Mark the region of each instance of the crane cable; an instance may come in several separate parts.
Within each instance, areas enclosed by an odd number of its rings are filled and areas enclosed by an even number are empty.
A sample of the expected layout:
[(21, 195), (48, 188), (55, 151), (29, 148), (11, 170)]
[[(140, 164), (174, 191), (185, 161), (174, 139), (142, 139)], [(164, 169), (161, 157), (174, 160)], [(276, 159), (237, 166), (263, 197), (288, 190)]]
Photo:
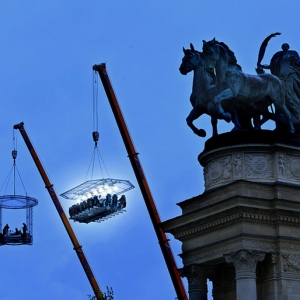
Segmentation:
[(98, 148), (99, 135), (98, 128), (98, 76), (96, 72), (97, 71), (93, 71), (93, 130), (92, 134), (94, 143), (94, 147), (91, 160), (89, 166), (86, 176), (86, 180), (87, 178), (91, 168), (91, 180), (93, 177), (95, 161), (96, 156), (100, 167), (102, 178), (104, 178), (101, 164), (101, 160), (107, 173), (109, 178), (110, 178), (110, 176), (105, 164), (102, 156)]
[(17, 139), (15, 138), (14, 129), (13, 131), (13, 139), (12, 146), (13, 150), (12, 151), (13, 165), (10, 170), (3, 184), (0, 189), (1, 192), (4, 187), (4, 194), (5, 194), (9, 184), (12, 173), (13, 173), (13, 195), (16, 195), (16, 171), (23, 188), (26, 195), (27, 197), (28, 195), (25, 186), (22, 179), (19, 171), (16, 164), (17, 152)]
[(95, 145), (95, 148), (97, 148), (99, 138), (98, 125), (98, 79), (94, 71), (93, 74), (93, 130), (92, 134)]
[(13, 165), (14, 173), (14, 196), (15, 194), (15, 188), (16, 182), (15, 175), (15, 171), (17, 171), (18, 176), (23, 188), (26, 195), (27, 196), (28, 196), (27, 191), (25, 187), (24, 183), (22, 179), (19, 171), (16, 164), (17, 152), (17, 139), (14, 134), (15, 132), (15, 130), (13, 130), (13, 146), (14, 150), (12, 152), (12, 156), (14, 161)]

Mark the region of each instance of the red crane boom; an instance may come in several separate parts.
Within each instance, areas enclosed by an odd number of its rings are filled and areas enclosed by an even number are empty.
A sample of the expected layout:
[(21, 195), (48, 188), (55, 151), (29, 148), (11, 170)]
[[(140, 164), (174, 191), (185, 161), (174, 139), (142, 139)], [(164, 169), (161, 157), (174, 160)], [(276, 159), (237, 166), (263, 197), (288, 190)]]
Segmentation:
[(98, 72), (107, 96), (115, 118), (129, 157), (133, 169), (143, 196), (149, 214), (160, 245), (161, 250), (163, 255), (172, 281), (177, 295), (177, 300), (188, 300), (185, 289), (178, 271), (176, 263), (170, 246), (167, 238), (160, 225), (161, 221), (152, 196), (140, 162), (138, 158), (138, 153), (136, 152), (131, 138), (121, 111), (118, 102), (108, 75), (106, 69), (106, 65), (103, 63), (98, 65), (93, 65), (93, 70)]
[(74, 249), (81, 263), (84, 270), (93, 290), (97, 300), (105, 300), (100, 289), (87, 260), (81, 246), (78, 241), (76, 236), (64, 211), (63, 208), (51, 183), (37, 154), (26, 132), (24, 126), (24, 122), (14, 125), (14, 129), (18, 129), (20, 132), (31, 155), (45, 184), (46, 189), (47, 189), (52, 200), (62, 221), (74, 247)]

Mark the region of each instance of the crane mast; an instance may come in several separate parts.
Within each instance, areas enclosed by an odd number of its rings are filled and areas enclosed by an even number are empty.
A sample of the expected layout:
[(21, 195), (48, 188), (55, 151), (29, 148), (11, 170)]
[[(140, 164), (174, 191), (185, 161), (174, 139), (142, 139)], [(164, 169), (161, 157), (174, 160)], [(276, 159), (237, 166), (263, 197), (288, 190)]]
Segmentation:
[(69, 236), (74, 247), (74, 249), (80, 261), (93, 290), (97, 300), (105, 300), (100, 289), (87, 260), (81, 246), (78, 241), (76, 236), (71, 226), (55, 191), (49, 179), (39, 158), (26, 132), (24, 126), (24, 122), (14, 125), (14, 129), (19, 130), (31, 155), (42, 178), (53, 202)]
[(172, 251), (167, 238), (161, 227), (161, 221), (157, 210), (145, 176), (140, 162), (138, 158), (138, 153), (136, 152), (131, 138), (121, 111), (115, 94), (107, 72), (105, 63), (93, 66), (93, 70), (98, 72), (108, 99), (116, 121), (124, 143), (133, 169), (136, 177), (153, 225), (155, 231), (159, 242), (160, 247), (168, 269), (178, 300), (187, 300), (188, 298), (180, 276), (177, 267)]

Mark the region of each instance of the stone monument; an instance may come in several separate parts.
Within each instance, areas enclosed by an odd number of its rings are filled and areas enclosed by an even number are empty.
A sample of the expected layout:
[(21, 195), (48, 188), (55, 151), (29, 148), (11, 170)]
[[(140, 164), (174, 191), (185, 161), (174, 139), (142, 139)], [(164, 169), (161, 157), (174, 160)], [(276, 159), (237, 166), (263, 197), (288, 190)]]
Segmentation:
[[(286, 107), (284, 102), (276, 104), (278, 109), (270, 118), (276, 122), (276, 130), (254, 130), (242, 124), (238, 129), (238, 119), (241, 115), (241, 106), (231, 106), (232, 97), (239, 98), (238, 93), (220, 91), (219, 85), (226, 88), (226, 84), (213, 80), (213, 75), (221, 72), (215, 64), (209, 71), (210, 83), (213, 93), (204, 95), (193, 90), (191, 100), (193, 107), (188, 124), (199, 137), (204, 135), (190, 122), (196, 116), (209, 112), (214, 119), (227, 118), (229, 113), (232, 119), (237, 118), (234, 123), (235, 131), (213, 136), (205, 142), (204, 150), (199, 154), (198, 161), (203, 168), (205, 189), (200, 195), (178, 203), (182, 211), (182, 215), (161, 223), (163, 230), (171, 234), (182, 243), (182, 263), (181, 276), (188, 279), (189, 300), (207, 300), (207, 278), (213, 282), (213, 300), (300, 300), (300, 135), (292, 129), (297, 120), (297, 113)], [(210, 66), (210, 54), (215, 60), (217, 48), (210, 53), (213, 42), (208, 45), (210, 49), (204, 46), (202, 55), (196, 55), (194, 49), (186, 50), (183, 62), (187, 59), (193, 59), (194, 73), (198, 59), (206, 60)], [(276, 75), (268, 74), (275, 90), (277, 83), (287, 93), (281, 78), (273, 80)], [(268, 117), (258, 102), (252, 101), (253, 106), (263, 118)], [(206, 112), (199, 104), (203, 99), (208, 101), (211, 105), (206, 104)], [(260, 118), (254, 122), (253, 128), (258, 129), (262, 123)], [(224, 95), (229, 97), (227, 105), (223, 107)], [(248, 119), (255, 120), (248, 109)], [(184, 74), (188, 70), (181, 67), (180, 71)]]

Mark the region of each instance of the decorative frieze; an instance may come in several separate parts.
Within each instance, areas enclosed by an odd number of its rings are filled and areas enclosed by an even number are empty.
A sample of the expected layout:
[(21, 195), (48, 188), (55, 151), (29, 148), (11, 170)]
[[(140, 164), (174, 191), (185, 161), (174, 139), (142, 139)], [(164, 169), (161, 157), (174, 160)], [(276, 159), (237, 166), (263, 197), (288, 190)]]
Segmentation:
[(245, 162), (245, 177), (251, 179), (263, 178), (265, 179), (270, 178), (274, 178), (273, 165), (272, 155), (271, 154), (261, 153), (246, 153), (244, 157), (245, 157), (244, 164)]
[(206, 190), (232, 182), (239, 179), (263, 182), (274, 182), (278, 180), (284, 180), (285, 182), (289, 182), (300, 185), (300, 156), (282, 152), (257, 152), (241, 151), (237, 149), (233, 149), (237, 151), (230, 154), (227, 153), (222, 156), (222, 151), (212, 158), (205, 162), (204, 167), (204, 172), (205, 188)]
[(300, 274), (300, 255), (296, 254), (288, 254), (282, 253), (283, 265), (283, 271), (286, 272), (291, 272), (295, 273)]

